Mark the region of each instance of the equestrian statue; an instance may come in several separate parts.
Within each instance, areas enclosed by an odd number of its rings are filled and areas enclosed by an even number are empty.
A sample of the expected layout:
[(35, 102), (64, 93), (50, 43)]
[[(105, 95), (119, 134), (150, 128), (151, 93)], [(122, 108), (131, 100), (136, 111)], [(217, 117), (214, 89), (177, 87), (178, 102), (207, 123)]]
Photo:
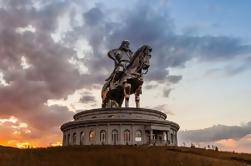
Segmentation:
[(129, 98), (131, 94), (135, 94), (136, 109), (140, 107), (140, 94), (142, 94), (143, 75), (147, 73), (150, 66), (149, 59), (150, 61), (152, 48), (150, 46), (146, 45), (141, 46), (138, 50), (134, 53), (130, 50), (129, 45), (130, 44), (128, 40), (123, 40), (119, 48), (108, 51), (108, 57), (114, 61), (115, 65), (114, 69), (110, 76), (104, 81), (106, 81), (102, 89), (101, 95), (102, 99), (102, 108), (106, 108), (121, 107), (125, 98), (125, 107), (129, 107)]

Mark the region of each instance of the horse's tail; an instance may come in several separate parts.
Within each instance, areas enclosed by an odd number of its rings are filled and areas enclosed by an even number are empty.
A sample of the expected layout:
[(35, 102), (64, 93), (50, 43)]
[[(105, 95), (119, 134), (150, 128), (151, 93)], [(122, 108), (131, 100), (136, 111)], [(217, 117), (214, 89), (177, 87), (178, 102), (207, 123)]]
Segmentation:
[(107, 95), (109, 91), (109, 86), (110, 82), (109, 81), (105, 83), (102, 88), (101, 93), (102, 104), (102, 108), (104, 108), (106, 104)]

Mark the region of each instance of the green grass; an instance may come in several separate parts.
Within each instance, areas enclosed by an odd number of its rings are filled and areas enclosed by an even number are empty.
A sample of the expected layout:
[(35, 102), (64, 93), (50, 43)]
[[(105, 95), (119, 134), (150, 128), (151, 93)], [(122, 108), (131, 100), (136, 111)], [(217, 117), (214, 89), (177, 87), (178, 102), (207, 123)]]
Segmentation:
[(129, 166), (167, 166), (183, 166), (187, 165), (196, 166), (245, 166), (251, 166), (251, 154), (241, 154), (226, 152), (218, 152), (211, 150), (207, 150), (194, 148), (174, 147), (165, 147), (143, 146), (138, 147), (134, 146), (77, 146), (75, 147), (53, 147), (47, 148), (25, 149), (21, 149), (0, 147), (0, 166), (81, 166), (104, 166), (108, 165)]

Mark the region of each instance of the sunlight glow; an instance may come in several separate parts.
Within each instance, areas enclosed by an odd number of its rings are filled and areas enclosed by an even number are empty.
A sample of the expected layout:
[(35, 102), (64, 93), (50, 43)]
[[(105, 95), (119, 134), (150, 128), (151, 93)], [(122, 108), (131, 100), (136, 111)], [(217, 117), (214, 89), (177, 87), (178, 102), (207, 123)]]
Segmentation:
[(1, 85), (4, 86), (8, 86), (9, 85), (4, 78), (4, 74), (0, 72), (0, 87)]
[(235, 148), (237, 146), (237, 142), (233, 139), (225, 139), (221, 140), (216, 142), (216, 143), (228, 148)]
[(20, 34), (23, 34), (25, 32), (30, 32), (35, 33), (36, 32), (36, 28), (31, 25), (29, 25), (25, 27), (20, 27), (16, 28), (16, 32)]
[(31, 144), (32, 143), (26, 142), (19, 142), (21, 143), (17, 143), (16, 146), (17, 148), (24, 149), (30, 148), (34, 148), (36, 147)]
[(21, 65), (23, 69), (27, 69), (31, 67), (30, 63), (29, 65), (26, 58), (24, 57), (26, 56), (22, 56), (21, 59)]
[(62, 146), (62, 143), (61, 142), (58, 142), (50, 144), (50, 146), (54, 147), (58, 146)]
[(0, 119), (0, 125), (4, 123), (9, 122), (16, 123), (18, 121), (17, 118), (16, 118), (13, 116), (9, 117), (11, 118), (5, 119)]

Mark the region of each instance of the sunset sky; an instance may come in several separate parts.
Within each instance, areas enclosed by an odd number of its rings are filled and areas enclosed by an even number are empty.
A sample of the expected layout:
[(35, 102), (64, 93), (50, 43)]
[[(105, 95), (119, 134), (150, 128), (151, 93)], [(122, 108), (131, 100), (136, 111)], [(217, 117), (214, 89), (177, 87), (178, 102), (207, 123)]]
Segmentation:
[[(21, 147), (25, 145), (30, 145), (36, 147), (57, 145), (61, 143), (61, 135), (60, 126), (65, 122), (71, 120), (74, 113), (83, 110), (100, 107), (101, 103), (100, 91), (105, 79), (113, 69), (113, 63), (107, 56), (107, 50), (119, 47), (121, 40), (129, 39), (131, 48), (134, 51), (143, 44), (149, 44), (153, 48), (150, 71), (146, 76), (141, 99), (141, 106), (160, 110), (168, 114), (167, 119), (177, 122), (181, 127), (179, 134), (179, 144), (189, 146), (191, 142), (201, 147), (209, 144), (216, 145), (222, 150), (226, 150), (251, 153), (251, 32), (250, 12), (251, 1), (222, 0), (128, 0), (91, 0), (0, 0), (0, 145)], [(130, 105), (134, 107), (133, 97)]]

